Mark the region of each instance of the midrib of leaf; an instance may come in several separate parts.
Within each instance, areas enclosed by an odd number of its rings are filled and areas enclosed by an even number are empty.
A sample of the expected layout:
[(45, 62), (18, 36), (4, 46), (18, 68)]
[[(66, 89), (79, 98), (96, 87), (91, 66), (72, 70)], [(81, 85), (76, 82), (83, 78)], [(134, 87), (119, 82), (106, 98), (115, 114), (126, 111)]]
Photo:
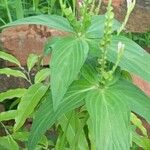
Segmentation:
[[(104, 105), (106, 109), (109, 122), (109, 126), (112, 131), (111, 120), (109, 114), (109, 110), (107, 106), (108, 104), (105, 98), (105, 96), (104, 91), (101, 91), (102, 97), (102, 99), (104, 103)], [(113, 142), (113, 138), (111, 133), (111, 138), (112, 140), (111, 141)], [(97, 138), (97, 140), (98, 140), (98, 139)]]

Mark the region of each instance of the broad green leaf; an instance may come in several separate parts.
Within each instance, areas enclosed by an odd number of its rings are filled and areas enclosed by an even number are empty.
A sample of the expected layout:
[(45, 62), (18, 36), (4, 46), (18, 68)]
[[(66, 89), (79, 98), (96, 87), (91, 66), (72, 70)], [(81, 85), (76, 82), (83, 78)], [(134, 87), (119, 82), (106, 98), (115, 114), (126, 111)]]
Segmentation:
[(123, 80), (121, 80), (114, 85), (110, 87), (110, 91), (114, 93), (118, 93), (117, 94), (120, 98), (121, 96), (123, 100), (127, 102), (130, 107), (131, 110), (137, 114), (138, 114), (144, 118), (148, 121), (150, 122), (150, 99), (147, 95), (146, 96), (144, 92), (139, 89), (139, 88), (129, 81), (125, 80), (121, 79)]
[(76, 79), (79, 72), (87, 57), (89, 48), (87, 43), (81, 38), (67, 37), (65, 37), (58, 41), (53, 47), (51, 63), (51, 86), (53, 101), (54, 109), (56, 110), (59, 104), (67, 90), (70, 84)]
[[(86, 101), (86, 106), (90, 116), (90, 118), (92, 122), (92, 129), (97, 150), (120, 150), (118, 149), (125, 150), (130, 150), (130, 111), (127, 106), (125, 101), (123, 101), (123, 99), (117, 95), (117, 91), (116, 93), (112, 92), (110, 92), (109, 88), (104, 89), (98, 88), (98, 89), (91, 91), (87, 94)], [(91, 128), (88, 129), (91, 130)]]
[(149, 150), (150, 148), (150, 139), (146, 137), (141, 136), (136, 133), (133, 133), (132, 135), (132, 139), (134, 143), (135, 143), (144, 150)]
[(26, 75), (22, 72), (18, 70), (14, 70), (9, 68), (2, 68), (4, 69), (0, 69), (0, 74), (4, 74), (8, 76), (20, 77), (26, 79), (27, 79)]
[(142, 122), (135, 114), (131, 113), (131, 121), (133, 125), (134, 125), (141, 130), (143, 135), (147, 137), (148, 137), (147, 131), (145, 127), (143, 126)]
[[(90, 39), (91, 37), (92, 39), (101, 38), (103, 36), (104, 30), (105, 17), (104, 15), (101, 15), (97, 16), (93, 16), (91, 25), (87, 31), (86, 30), (85, 36)], [(113, 29), (114, 31), (118, 29), (120, 26), (121, 25), (118, 21), (114, 19), (113, 24)]]
[(3, 121), (7, 121), (12, 119), (16, 119), (15, 118), (17, 114), (17, 110), (8, 110), (10, 111), (1, 112), (0, 115), (0, 122)]
[(19, 61), (13, 56), (5, 52), (1, 51), (0, 52), (0, 58), (7, 61), (11, 62), (18, 65), (19, 67), (21, 65)]
[(30, 54), (27, 60), (27, 65), (29, 73), (31, 70), (38, 61), (38, 56), (34, 54)]
[(24, 97), (22, 97), (17, 109), (18, 113), (16, 117), (15, 118), (15, 122), (14, 129), (15, 131), (19, 129), (24, 123), (27, 118), (32, 113), (39, 102), (42, 98), (46, 92), (48, 88), (47, 86), (43, 86), (45, 85), (38, 83), (40, 84), (35, 84), (31, 86), (30, 87), (27, 91), (23, 96)]
[(57, 110), (55, 112), (53, 109), (53, 105), (51, 93), (50, 93), (46, 99), (40, 107), (36, 115), (35, 116), (35, 121), (34, 119), (28, 142), (28, 146), (29, 150), (33, 150), (43, 134), (47, 131), (46, 130), (50, 128), (55, 122), (57, 120), (64, 114), (82, 105), (85, 97), (86, 92), (90, 90), (95, 88), (95, 86), (92, 86), (84, 82), (79, 81), (81, 82), (76, 82), (72, 84), (72, 85), (69, 89), (64, 98), (61, 102)]
[(19, 150), (19, 146), (18, 145), (11, 136), (12, 135), (8, 136), (0, 137), (0, 149), (3, 150)]
[(59, 123), (61, 127), (64, 132), (64, 134), (65, 134), (70, 146), (70, 149), (73, 148), (71, 149), (75, 148), (79, 150), (86, 150), (88, 149), (88, 145), (86, 139), (83, 129), (81, 125), (81, 121), (80, 120), (75, 113), (70, 113), (68, 114), (69, 113), (65, 114), (60, 118)]
[(67, 20), (67, 19), (64, 18), (60, 16), (54, 15), (39, 15), (37, 16), (33, 16), (21, 19), (19, 19), (11, 23), (8, 23), (7, 25), (0, 27), (1, 28), (3, 28), (13, 26), (27, 24), (34, 24), (46, 26), (50, 28), (54, 28), (60, 30), (70, 32), (74, 32), (72, 28)]
[(150, 68), (148, 64), (150, 64), (150, 54), (149, 54), (142, 48), (137, 44), (131, 40), (122, 36), (114, 36), (112, 39), (112, 41), (108, 49), (108, 59), (113, 62), (117, 61), (116, 60), (117, 54), (117, 50), (118, 42), (121, 41), (124, 45), (125, 43), (125, 48), (123, 57), (120, 62), (119, 65), (122, 69), (142, 77), (143, 79), (149, 81), (150, 83)]
[(19, 98), (23, 96), (27, 90), (28, 89), (21, 88), (23, 89), (19, 88), (17, 89), (15, 89), (9, 90), (5, 92), (0, 93), (0, 102), (4, 102), (3, 101), (8, 99)]
[(35, 80), (34, 81), (35, 83), (39, 83), (43, 81), (48, 77), (50, 76), (50, 69), (49, 68), (45, 68), (39, 71), (38, 72), (35, 76)]

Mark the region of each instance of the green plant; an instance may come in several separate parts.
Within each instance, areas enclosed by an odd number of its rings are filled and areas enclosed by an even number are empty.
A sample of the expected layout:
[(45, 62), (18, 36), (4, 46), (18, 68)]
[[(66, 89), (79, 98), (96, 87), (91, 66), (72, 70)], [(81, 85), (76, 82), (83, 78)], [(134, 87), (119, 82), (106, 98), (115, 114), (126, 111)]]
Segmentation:
[[(49, 77), (50, 72), (50, 68), (44, 68), (39, 70), (35, 75), (34, 79), (35, 80), (31, 79), (31, 71), (33, 68), (37, 63), (41, 63), (41, 58), (34, 54), (30, 54), (27, 61), (27, 70), (23, 67), (21, 65), (19, 61), (13, 56), (2, 51), (0, 51), (0, 58), (15, 64), (20, 68), (18, 70), (9, 68), (1, 68), (0, 70), (0, 74), (4, 74), (8, 76), (12, 76), (25, 79), (30, 85), (29, 88), (22, 88), (12, 89), (2, 93), (0, 93), (0, 102), (9, 101), (13, 100), (13, 98), (17, 98), (16, 99), (11, 105), (9, 110), (0, 114), (0, 122), (9, 120), (14, 119), (15, 119), (15, 124), (13, 129), (8, 127), (8, 130), (2, 122), (1, 124), (4, 129), (5, 129), (6, 133), (7, 136), (3, 137), (0, 138), (0, 146), (5, 149), (11, 149), (11, 146), (14, 146), (14, 150), (19, 149), (19, 148), (15, 140), (23, 141), (23, 142), (27, 141), (27, 140), (29, 133), (26, 128), (25, 126), (22, 131), (18, 132), (15, 132), (17, 130), (21, 127), (22, 127), (26, 120), (29, 116), (34, 114), (34, 111), (36, 107), (38, 107), (39, 102), (43, 100), (44, 100), (44, 96), (47, 93), (49, 86), (47, 83), (44, 83), (44, 80)], [(38, 143), (42, 145), (42, 147), (46, 147), (48, 146), (48, 142), (46, 137), (44, 135), (42, 139), (42, 140)], [(17, 105), (17, 110), (13, 107)], [(9, 134), (13, 132), (14, 132), (12, 135)]]
[[(56, 37), (48, 41), (45, 48), (45, 54), (51, 54), (50, 69), (50, 82), (47, 82), (47, 91), (45, 95), (39, 91), (38, 93), (44, 95), (44, 100), (36, 102), (29, 102), (31, 107), (35, 107), (38, 103), (38, 110), (34, 114), (32, 127), (28, 140), (28, 149), (33, 150), (41, 139), (42, 135), (50, 128), (54, 125), (54, 129), (58, 134), (57, 139), (53, 139), (54, 145), (50, 148), (59, 149), (86, 150), (90, 149), (95, 150), (128, 150), (135, 147), (132, 146), (132, 141), (137, 145), (146, 149), (146, 144), (149, 145), (149, 140), (146, 132), (138, 118), (133, 114), (131, 112), (137, 113), (150, 123), (150, 100), (148, 96), (144, 94), (141, 90), (132, 83), (130, 74), (135, 74), (142, 77), (145, 80), (150, 81), (150, 69), (148, 65), (150, 62), (150, 55), (146, 52), (141, 47), (131, 40), (125, 37), (119, 35), (125, 26), (129, 16), (134, 6), (135, 1), (128, 1), (128, 8), (127, 15), (123, 24), (122, 25), (114, 19), (113, 9), (110, 0), (105, 15), (94, 15), (99, 7), (87, 0), (80, 3), (80, 7), (74, 12), (71, 7), (67, 8), (64, 2), (60, 0), (60, 3), (63, 14), (66, 18), (54, 15), (46, 15), (34, 16), (13, 22), (4, 26), (6, 27), (24, 24), (39, 24), (67, 32), (67, 35), (60, 37)], [(19, 103), (22, 106), (18, 107), (21, 113), (18, 114), (16, 118), (16, 123), (14, 127), (15, 131), (19, 130), (25, 120), (30, 115), (21, 111), (21, 108), (27, 112), (31, 112), (29, 108)], [(136, 134), (135, 127), (140, 128), (144, 136), (142, 137)], [(132, 130), (131, 121), (135, 126)], [(39, 84), (39, 88), (44, 86)], [(90, 9), (91, 4), (94, 8)], [(76, 12), (81, 15), (76, 15)]]
[[(25, 17), (38, 15), (43, 14), (61, 14), (61, 11), (60, 6), (57, 0), (22, 0), (0, 0), (0, 14), (1, 12), (0, 21), (0, 26), (5, 25), (7, 23), (20, 19)], [(67, 4), (65, 5), (75, 7), (74, 4), (74, 0), (69, 0), (64, 2)]]
[(131, 39), (140, 45), (140, 46), (145, 47), (150, 47), (150, 31), (148, 31), (144, 33), (129, 33), (131, 32), (127, 33), (123, 33), (123, 35)]

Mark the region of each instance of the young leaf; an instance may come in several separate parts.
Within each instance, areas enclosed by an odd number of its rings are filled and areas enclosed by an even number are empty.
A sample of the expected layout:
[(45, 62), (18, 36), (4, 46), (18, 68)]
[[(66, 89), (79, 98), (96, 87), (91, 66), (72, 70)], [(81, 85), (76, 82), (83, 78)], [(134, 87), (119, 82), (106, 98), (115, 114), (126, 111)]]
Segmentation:
[(133, 142), (137, 144), (139, 147), (143, 148), (143, 150), (149, 150), (150, 148), (150, 139), (146, 137), (141, 136), (136, 133), (132, 133), (132, 138)]
[[(66, 136), (67, 139), (70, 146), (70, 149), (75, 147), (76, 149), (81, 150), (86, 150), (88, 149), (88, 145), (86, 139), (83, 129), (81, 126), (81, 122), (79, 118), (74, 114), (76, 113), (66, 113), (68, 114), (64, 114), (59, 120), (59, 123), (63, 131)], [(78, 139), (76, 139), (77, 137), (78, 136)], [(79, 135), (77, 135), (78, 133)]]
[(39, 84), (32, 85), (23, 96), (19, 104), (17, 109), (18, 113), (16, 117), (15, 118), (15, 122), (16, 122), (14, 126), (14, 129), (15, 131), (19, 129), (24, 123), (27, 117), (29, 117), (29, 116), (34, 110), (37, 105), (46, 92), (48, 88), (49, 87), (42, 85), (44, 84), (39, 83)]
[(132, 124), (139, 128), (142, 132), (143, 135), (147, 137), (148, 137), (147, 131), (145, 127), (143, 125), (141, 120), (133, 113), (131, 113), (131, 120)]
[(81, 74), (84, 78), (85, 79), (90, 83), (93, 84), (94, 83), (95, 84), (99, 84), (98, 81), (99, 77), (97, 72), (96, 69), (92, 66), (93, 65), (89, 63), (85, 63), (82, 68), (81, 70)]
[(37, 83), (39, 83), (43, 81), (48, 77), (50, 76), (50, 69), (49, 68), (45, 68), (41, 70), (36, 74), (34, 82)]
[(20, 62), (13, 56), (5, 52), (1, 51), (0, 52), (0, 58), (13, 63), (19, 65), (17, 66), (21, 66)]
[(28, 146), (29, 150), (33, 150), (43, 134), (47, 131), (46, 130), (50, 128), (55, 122), (57, 120), (64, 114), (82, 105), (83, 105), (83, 101), (85, 97), (86, 92), (90, 90), (95, 88), (95, 86), (92, 86), (86, 82), (86, 85), (85, 82), (79, 81), (81, 82), (76, 82), (73, 84), (72, 85), (66, 94), (64, 98), (61, 102), (57, 110), (55, 112), (53, 109), (53, 105), (51, 93), (50, 92), (43, 103), (40, 107), (36, 115), (35, 116), (35, 121), (34, 119), (28, 142)]
[(125, 43), (125, 48), (123, 57), (120, 62), (119, 65), (122, 69), (132, 73), (140, 76), (144, 79), (150, 82), (150, 68), (148, 64), (150, 64), (150, 54), (149, 54), (142, 48), (137, 44), (131, 40), (122, 36), (114, 36), (112, 39), (111, 45), (109, 46), (108, 51), (108, 57), (110, 61), (114, 62), (116, 61), (117, 53), (117, 46), (119, 41), (121, 41), (124, 45)]
[(27, 60), (27, 65), (29, 73), (31, 70), (38, 61), (38, 56), (34, 54), (30, 54)]
[[(121, 97), (117, 96), (117, 92), (115, 93), (109, 92), (109, 89), (102, 89), (98, 88), (98, 89), (91, 91), (87, 94), (86, 101), (86, 106), (90, 116), (90, 118), (92, 121), (92, 129), (97, 150), (113, 150), (111, 149), (117, 150), (121, 149), (122, 150), (130, 150), (130, 111), (128, 107)], [(88, 129), (91, 130), (91, 128)]]
[(67, 20), (67, 19), (64, 18), (60, 16), (54, 15), (39, 15), (37, 16), (33, 16), (21, 19), (19, 19), (11, 23), (8, 23), (7, 25), (0, 27), (1, 28), (3, 28), (13, 26), (27, 24), (34, 24), (46, 26), (50, 28), (54, 28), (60, 30), (70, 32), (74, 32), (74, 31)]
[(19, 150), (19, 147), (17, 143), (11, 136), (11, 135), (8, 136), (0, 137), (0, 146), (1, 150), (11, 150), (9, 149), (15, 150)]
[(8, 76), (20, 77), (26, 79), (27, 79), (26, 75), (22, 72), (18, 70), (14, 70), (9, 68), (2, 68), (4, 69), (0, 69), (0, 74), (4, 74)]
[(56, 110), (60, 102), (67, 90), (67, 89), (72, 82), (77, 76), (81, 68), (87, 57), (89, 48), (88, 45), (83, 39), (71, 37), (65, 37), (58, 41), (53, 47), (51, 63), (51, 86), (53, 101), (54, 109)]
[(4, 102), (3, 101), (8, 99), (19, 98), (23, 96), (27, 90), (28, 89), (25, 89), (21, 88), (23, 89), (17, 88), (19, 89), (15, 89), (9, 90), (5, 92), (0, 93), (0, 102)]
[[(104, 30), (105, 16), (103, 15), (99, 15), (101, 16), (93, 16), (92, 20), (91, 25), (86, 32), (85, 36), (90, 39), (94, 39), (101, 38), (103, 35)], [(118, 21), (114, 19), (113, 24), (113, 31), (116, 31), (121, 25)]]
[(10, 120), (15, 118), (17, 114), (17, 110), (9, 110), (11, 111), (1, 112), (0, 115), (0, 122), (3, 121), (5, 121)]

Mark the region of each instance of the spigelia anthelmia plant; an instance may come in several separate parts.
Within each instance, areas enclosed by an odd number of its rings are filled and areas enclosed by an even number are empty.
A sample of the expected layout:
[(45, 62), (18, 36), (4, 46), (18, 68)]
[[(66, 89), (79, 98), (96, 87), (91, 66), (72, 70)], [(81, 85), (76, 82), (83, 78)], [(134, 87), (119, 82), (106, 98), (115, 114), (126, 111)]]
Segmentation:
[[(123, 22), (121, 23), (114, 19), (112, 0), (109, 0), (106, 15), (98, 15), (101, 5), (101, 1), (92, 0), (94, 1), (87, 0), (81, 1), (76, 5), (77, 1), (73, 0), (74, 7), (67, 7), (66, 3), (62, 0), (60, 0), (60, 4), (63, 16), (51, 15), (46, 15), (34, 16), (15, 21), (3, 27), (7, 27), (24, 24), (39, 24), (67, 32), (64, 36), (56, 37), (47, 41), (45, 48), (45, 55), (51, 55), (50, 66), (50, 81), (47, 86), (48, 90), (45, 92), (44, 99), (38, 103), (38, 107), (35, 111), (33, 118), (33, 123), (29, 134), (27, 146), (29, 150), (34, 150), (37, 145), (46, 131), (53, 128), (56, 134), (55, 137), (49, 138), (54, 142), (49, 149), (64, 150), (124, 150), (137, 149), (141, 147), (144, 149), (150, 149), (150, 141), (146, 131), (137, 115), (142, 117), (148, 122), (150, 122), (150, 98), (142, 92), (139, 88), (132, 83), (132, 73), (139, 76), (148, 82), (150, 82), (150, 67), (146, 64), (150, 64), (150, 55), (134, 42), (120, 34), (124, 29), (131, 13), (135, 5), (135, 0), (127, 0), (127, 13)], [(21, 126), (14, 125), (14, 132), (21, 130)], [(136, 131), (137, 127), (142, 131), (140, 136)], [(14, 120), (18, 121), (17, 118), (21, 119), (19, 112)], [(30, 105), (35, 105), (33, 101)], [(27, 117), (31, 117), (30, 112)]]

